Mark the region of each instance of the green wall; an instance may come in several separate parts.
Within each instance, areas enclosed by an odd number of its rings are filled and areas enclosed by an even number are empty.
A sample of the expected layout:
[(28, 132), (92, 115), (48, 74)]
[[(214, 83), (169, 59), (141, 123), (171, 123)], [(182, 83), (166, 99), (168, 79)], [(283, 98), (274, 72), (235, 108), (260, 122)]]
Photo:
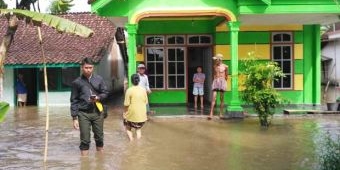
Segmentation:
[(214, 32), (215, 30), (215, 26), (213, 20), (175, 20), (177, 21), (172, 20), (164, 21), (166, 20), (158, 21), (151, 21), (147, 20), (149, 21), (141, 21), (138, 25), (139, 29), (138, 30), (138, 34), (210, 34)]
[(182, 104), (186, 103), (187, 99), (187, 94), (186, 90), (169, 90), (165, 91), (155, 90), (149, 95), (149, 101), (150, 103), (159, 104)]

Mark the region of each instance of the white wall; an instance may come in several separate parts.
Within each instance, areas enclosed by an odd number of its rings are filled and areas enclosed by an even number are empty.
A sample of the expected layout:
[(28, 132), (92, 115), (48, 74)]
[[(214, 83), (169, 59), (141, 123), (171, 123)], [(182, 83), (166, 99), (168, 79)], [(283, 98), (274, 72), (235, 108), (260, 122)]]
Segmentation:
[[(123, 89), (124, 75), (124, 66), (122, 57), (118, 46), (115, 40), (114, 40), (112, 44), (111, 50), (107, 52), (107, 54), (103, 57), (98, 66), (96, 66), (96, 73), (102, 76), (104, 79), (109, 89), (109, 90), (114, 92)], [(118, 63), (114, 66), (118, 68), (112, 68), (112, 63)]]
[(14, 87), (14, 70), (9, 68), (5, 68), (4, 81), (3, 88), (4, 86), (3, 92), (4, 92), (3, 96), (3, 100), (8, 103), (11, 105), (9, 106), (15, 106), (14, 100), (15, 96)]
[(340, 40), (334, 40), (336, 41), (331, 41), (322, 49), (321, 53), (322, 55), (327, 57), (332, 58), (332, 60), (328, 62), (328, 70), (325, 70), (328, 72), (328, 76), (331, 81), (340, 81)]
[[(48, 94), (48, 98), (49, 106), (70, 106), (70, 98), (71, 92), (69, 91), (65, 91), (67, 92), (49, 92)], [(46, 104), (45, 96), (45, 92), (39, 92), (38, 99), (38, 106), (45, 106)]]
[(114, 78), (114, 82), (115, 86), (114, 87), (114, 91), (116, 91), (124, 89), (125, 72), (124, 67), (124, 62), (122, 57), (121, 52), (118, 45), (115, 40), (113, 44), (113, 46), (115, 50), (112, 50), (111, 55), (113, 58), (115, 54), (117, 56), (115, 57), (118, 63), (117, 74), (118, 76)]
[(106, 53), (104, 57), (101, 60), (99, 64), (95, 66), (96, 71), (95, 71), (98, 75), (102, 76), (107, 86), (110, 91), (112, 90), (111, 71), (111, 63), (108, 52)]

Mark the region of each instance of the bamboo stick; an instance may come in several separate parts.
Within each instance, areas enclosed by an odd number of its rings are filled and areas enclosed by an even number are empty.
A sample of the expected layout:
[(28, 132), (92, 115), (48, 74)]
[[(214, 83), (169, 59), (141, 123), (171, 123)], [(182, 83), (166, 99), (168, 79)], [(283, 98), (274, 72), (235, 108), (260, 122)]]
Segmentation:
[(46, 114), (46, 120), (45, 135), (45, 139), (44, 156), (44, 163), (48, 162), (47, 161), (48, 144), (48, 140), (49, 124), (49, 112), (48, 95), (48, 82), (47, 75), (46, 62), (46, 58), (44, 52), (44, 48), (43, 44), (41, 31), (40, 27), (36, 27), (38, 28), (38, 34), (41, 48), (43, 60), (44, 77), (45, 95)]

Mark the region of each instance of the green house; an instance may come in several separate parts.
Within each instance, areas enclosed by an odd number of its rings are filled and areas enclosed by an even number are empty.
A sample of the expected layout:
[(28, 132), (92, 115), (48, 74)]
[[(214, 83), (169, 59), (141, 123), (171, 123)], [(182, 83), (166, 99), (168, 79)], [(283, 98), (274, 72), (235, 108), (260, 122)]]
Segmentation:
[(218, 53), (223, 54), (225, 63), (230, 67), (230, 74), (228, 82), (228, 90), (225, 94), (225, 101), (228, 106), (227, 110), (234, 112), (242, 111), (240, 96), (242, 89), (241, 83), (244, 79), (240, 73), (242, 59), (249, 57), (248, 52), (254, 52), (260, 61), (272, 60), (278, 62), (286, 76), (272, 85), (294, 104), (311, 105), (319, 105), (321, 101), (320, 96), (321, 85), (320, 80), (320, 66), (321, 62), (320, 51), (320, 25), (334, 22), (339, 20), (340, 7), (337, 0), (96, 0), (91, 2), (92, 11), (99, 15), (108, 17), (115, 21), (124, 22), (128, 35), (127, 43), (129, 59), (128, 64), (128, 74), (130, 75), (136, 72), (136, 63), (145, 62), (147, 66), (150, 84), (153, 92), (150, 96), (150, 104), (187, 104), (192, 102), (192, 77), (197, 66), (203, 66), (203, 70), (206, 75), (205, 90), (205, 100), (210, 102), (213, 63), (212, 56)]

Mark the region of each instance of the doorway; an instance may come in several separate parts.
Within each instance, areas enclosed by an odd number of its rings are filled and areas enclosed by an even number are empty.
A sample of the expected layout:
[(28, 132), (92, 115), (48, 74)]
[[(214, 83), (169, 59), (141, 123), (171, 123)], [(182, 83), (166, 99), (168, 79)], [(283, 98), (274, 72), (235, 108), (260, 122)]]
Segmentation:
[[(18, 73), (23, 75), (24, 82), (26, 86), (27, 90), (27, 101), (26, 105), (32, 105), (36, 106), (37, 104), (37, 97), (38, 93), (37, 89), (37, 69), (35, 68), (22, 68), (18, 69), (14, 69), (16, 70), (14, 71), (15, 75), (14, 77), (16, 82)], [(16, 94), (14, 94), (15, 98), (15, 103), (16, 105), (17, 98)]]
[(194, 104), (194, 97), (192, 93), (193, 91), (193, 75), (197, 72), (196, 69), (198, 66), (202, 66), (202, 71), (205, 75), (204, 92), (204, 105), (210, 105), (211, 101), (211, 97), (210, 99), (211, 94), (212, 72), (212, 68), (213, 64), (212, 59), (212, 51), (211, 47), (188, 47), (187, 54), (187, 67), (188, 71), (187, 92), (187, 105), (189, 106), (193, 106)]

